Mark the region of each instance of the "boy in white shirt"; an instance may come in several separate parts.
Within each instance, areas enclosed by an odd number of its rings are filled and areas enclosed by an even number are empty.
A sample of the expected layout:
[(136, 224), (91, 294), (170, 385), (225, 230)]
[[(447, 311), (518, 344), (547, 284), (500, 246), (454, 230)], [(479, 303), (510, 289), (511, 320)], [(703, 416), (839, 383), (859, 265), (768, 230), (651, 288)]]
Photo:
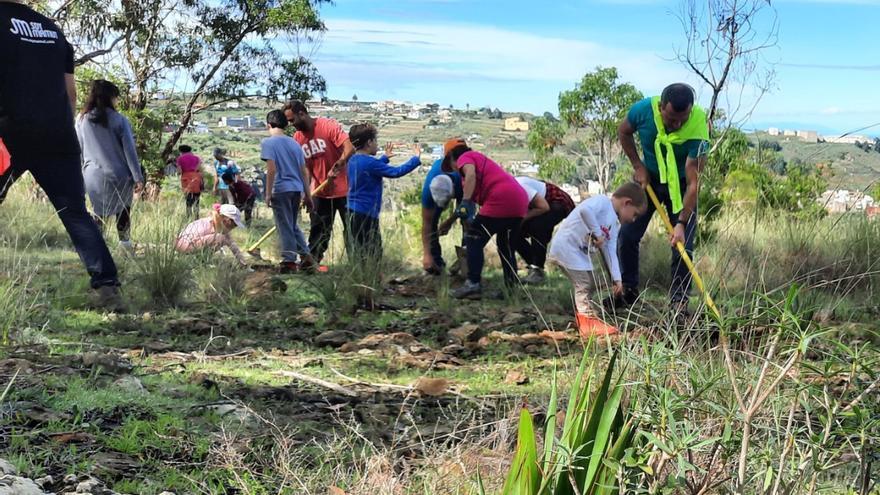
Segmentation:
[(621, 224), (631, 223), (647, 209), (647, 196), (638, 183), (627, 183), (618, 188), (610, 198), (604, 195), (591, 197), (579, 204), (562, 223), (552, 241), (548, 255), (549, 259), (561, 267), (572, 283), (574, 291), (577, 327), (583, 337), (610, 335), (619, 333), (615, 327), (608, 325), (598, 318), (591, 304), (591, 291), (595, 287), (591, 254), (596, 248), (601, 251), (613, 282), (612, 291), (614, 295), (622, 293), (621, 273), (617, 253), (617, 241)]

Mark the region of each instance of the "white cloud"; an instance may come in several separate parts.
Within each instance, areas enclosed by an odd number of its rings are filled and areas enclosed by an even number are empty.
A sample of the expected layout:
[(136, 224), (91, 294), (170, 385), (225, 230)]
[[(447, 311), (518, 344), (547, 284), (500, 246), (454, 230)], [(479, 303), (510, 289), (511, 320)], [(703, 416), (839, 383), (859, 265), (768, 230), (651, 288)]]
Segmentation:
[(841, 113), (842, 111), (839, 107), (835, 106), (831, 106), (833, 107), (828, 107), (821, 110), (820, 113), (823, 115), (833, 115)]
[[(571, 86), (587, 72), (600, 65), (618, 67), (623, 80), (630, 81), (646, 91), (661, 88), (670, 81), (683, 79), (689, 75), (678, 64), (664, 60), (660, 54), (649, 51), (624, 50), (589, 41), (544, 36), (481, 25), (449, 25), (411, 24), (343, 19), (325, 19), (328, 29), (315, 59), (318, 64), (327, 63), (346, 65), (353, 69), (371, 67), (382, 71), (391, 79), (408, 76), (403, 71), (415, 71), (422, 77), (436, 77), (441, 80), (462, 78), (507, 81), (531, 81), (537, 84), (555, 82)], [(350, 77), (359, 77), (353, 72)]]

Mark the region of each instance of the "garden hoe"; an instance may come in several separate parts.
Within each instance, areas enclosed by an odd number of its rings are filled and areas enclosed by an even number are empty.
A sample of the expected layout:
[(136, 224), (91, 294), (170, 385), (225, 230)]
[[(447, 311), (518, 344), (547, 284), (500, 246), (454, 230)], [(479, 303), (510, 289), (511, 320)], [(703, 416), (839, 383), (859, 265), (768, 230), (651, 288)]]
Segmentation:
[[(273, 226), (270, 230), (266, 232), (263, 236), (251, 245), (247, 250), (248, 254), (259, 260), (263, 260), (259, 247), (264, 242), (275, 233), (277, 227)], [(329, 185), (330, 180), (327, 179), (318, 186), (312, 193), (313, 195), (319, 193)]]

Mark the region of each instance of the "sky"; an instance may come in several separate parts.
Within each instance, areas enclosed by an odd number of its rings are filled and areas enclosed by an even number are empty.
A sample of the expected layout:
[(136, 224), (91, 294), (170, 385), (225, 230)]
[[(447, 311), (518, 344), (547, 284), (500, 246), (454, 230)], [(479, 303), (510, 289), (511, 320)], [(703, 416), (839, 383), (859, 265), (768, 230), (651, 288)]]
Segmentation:
[[(617, 66), (622, 80), (633, 84), (646, 95), (658, 94), (669, 82), (686, 81), (694, 86), (702, 103), (707, 104), (712, 93), (674, 58), (685, 39), (677, 14), (682, 4), (672, 0), (578, 0), (541, 2), (520, 0), (337, 0), (321, 9), (327, 29), (318, 43), (286, 44), (310, 56), (327, 81), (329, 98), (348, 99), (355, 95), (362, 101), (393, 99), (477, 108), (486, 106), (538, 114), (557, 111), (558, 92), (571, 89), (583, 75), (599, 66)], [(846, 132), (880, 122), (880, 36), (880, 0), (775, 0), (759, 28), (764, 30), (774, 15), (778, 23), (778, 45), (763, 51), (761, 67), (777, 71), (773, 89), (758, 104), (743, 127), (759, 129), (769, 127), (812, 129), (828, 134)], [(754, 88), (734, 84), (735, 94), (743, 93), (743, 108), (752, 107)], [(860, 133), (880, 135), (880, 124)]]

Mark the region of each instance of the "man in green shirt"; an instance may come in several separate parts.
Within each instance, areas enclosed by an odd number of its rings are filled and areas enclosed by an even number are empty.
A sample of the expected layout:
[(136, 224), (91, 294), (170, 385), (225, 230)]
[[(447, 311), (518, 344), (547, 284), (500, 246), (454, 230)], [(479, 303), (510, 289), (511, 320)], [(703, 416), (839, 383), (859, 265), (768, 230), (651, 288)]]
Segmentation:
[[(708, 154), (708, 125), (704, 111), (694, 104), (694, 90), (686, 84), (676, 83), (665, 88), (661, 96), (643, 99), (632, 106), (619, 128), (619, 139), (623, 150), (634, 168), (634, 179), (644, 187), (651, 184), (674, 226), (674, 233), (669, 237), (672, 248), (670, 300), (673, 310), (686, 314), (691, 280), (690, 273), (674, 246), (683, 241), (688, 254), (692, 256), (697, 223), (697, 201), (699, 190), (699, 175)], [(622, 227), (619, 238), (619, 251), (624, 289), (623, 295), (609, 301), (615, 308), (626, 307), (635, 302), (639, 294), (639, 244), (655, 211), (653, 202), (649, 202), (647, 211), (633, 223)], [(640, 158), (635, 142), (637, 133), (643, 153)]]

